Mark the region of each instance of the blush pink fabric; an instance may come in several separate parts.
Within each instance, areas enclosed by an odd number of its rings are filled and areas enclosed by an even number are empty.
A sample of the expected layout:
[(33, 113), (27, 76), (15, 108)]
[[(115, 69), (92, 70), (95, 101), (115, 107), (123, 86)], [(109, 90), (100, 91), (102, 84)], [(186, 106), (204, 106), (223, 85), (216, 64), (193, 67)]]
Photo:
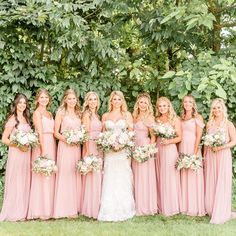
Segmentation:
[[(58, 144), (57, 155), (57, 161), (58, 171), (56, 175), (55, 199), (54, 202), (54, 218), (71, 217), (76, 217), (80, 211), (81, 195), (81, 176), (76, 170), (76, 163), (80, 160), (81, 156), (81, 146), (72, 146), (65, 143), (60, 140)], [(61, 126), (61, 133), (66, 130), (73, 129), (80, 129), (81, 125), (81, 120), (75, 117), (65, 116), (63, 119)]]
[[(232, 158), (230, 149), (224, 149), (218, 152), (214, 152), (207, 146), (205, 156), (205, 206), (207, 214), (211, 217), (210, 223), (216, 224), (220, 224), (224, 223), (232, 217), (231, 209), (232, 173)], [(216, 132), (216, 127), (210, 127), (208, 131), (210, 133)], [(223, 128), (224, 132), (228, 135), (227, 128)]]
[[(196, 171), (189, 169), (183, 169), (180, 171), (181, 189), (181, 210), (180, 208), (181, 213), (186, 214), (192, 216), (201, 216), (205, 215), (204, 192), (204, 185), (203, 168)], [(182, 121), (182, 140), (179, 146), (179, 152), (182, 153), (192, 155), (194, 154), (194, 149), (196, 138), (196, 126), (204, 127), (204, 124), (200, 124), (199, 121), (194, 118), (186, 121)], [(201, 156), (201, 152), (199, 148), (198, 155)]]
[[(101, 194), (102, 175), (102, 171), (98, 172), (91, 172), (84, 176), (83, 177), (83, 200), (82, 205), (81, 214), (96, 219), (98, 215), (100, 206)], [(102, 157), (102, 153), (97, 149), (97, 146), (95, 140), (99, 134), (102, 130), (102, 125), (101, 121), (97, 118), (95, 117), (91, 117), (91, 120), (89, 134), (90, 139), (89, 140), (89, 154), (93, 154), (99, 156), (97, 157)]]
[[(30, 186), (30, 180), (31, 176), (30, 171), (30, 166), (31, 150), (24, 152), (21, 151), (17, 148), (13, 147), (9, 147), (7, 163), (6, 167), (5, 184), (5, 188), (4, 195), (3, 204), (0, 216), (0, 221), (18, 221), (25, 220), (27, 216), (29, 198)], [(15, 126), (16, 122), (10, 118), (6, 125), (7, 128), (12, 128), (13, 132), (15, 131)], [(23, 131), (29, 131), (30, 129), (29, 124), (22, 124), (20, 123), (17, 128)]]
[(158, 151), (156, 161), (156, 165), (157, 187), (157, 199), (158, 209), (159, 213), (168, 216), (174, 215), (180, 213), (180, 201), (181, 197), (180, 182), (180, 176), (179, 171), (176, 170), (175, 165), (178, 158), (178, 153), (176, 144), (162, 145), (161, 143), (161, 139), (157, 137), (157, 143)]
[[(134, 191), (136, 211), (136, 215), (152, 215), (157, 213), (157, 188), (156, 177), (155, 164), (155, 160), (156, 159), (152, 158), (147, 161), (143, 163), (139, 163), (132, 159), (132, 167), (134, 178)], [(142, 146), (150, 144), (149, 131), (148, 127), (144, 125), (143, 121), (139, 121), (134, 125), (135, 137), (135, 142), (136, 146)]]
[[(38, 218), (43, 219), (48, 219), (53, 217), (54, 194), (55, 188), (55, 174), (49, 177), (45, 177), (44, 175), (37, 173), (32, 173), (32, 178), (30, 196), (28, 216), (26, 217), (29, 219), (34, 219)], [(56, 145), (54, 137), (54, 120), (43, 116), (42, 117), (43, 135), (44, 143), (47, 155), (51, 159), (56, 160)], [(32, 155), (32, 160), (34, 160), (38, 157), (40, 153), (38, 148), (34, 148)]]

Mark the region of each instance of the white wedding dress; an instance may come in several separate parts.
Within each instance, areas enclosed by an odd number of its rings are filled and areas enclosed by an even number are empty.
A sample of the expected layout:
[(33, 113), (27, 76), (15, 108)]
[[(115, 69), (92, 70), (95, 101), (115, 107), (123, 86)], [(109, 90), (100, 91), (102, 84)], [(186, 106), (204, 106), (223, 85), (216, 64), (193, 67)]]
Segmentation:
[[(102, 189), (101, 204), (99, 213), (98, 220), (103, 221), (123, 221), (133, 217), (135, 214), (135, 205), (133, 193), (133, 176), (131, 168), (131, 162), (130, 158), (127, 158), (127, 150), (120, 150), (122, 151), (115, 152), (111, 151), (111, 152), (105, 154), (104, 165), (104, 172)], [(115, 132), (122, 132), (122, 130), (126, 128), (126, 120), (121, 119), (116, 122), (109, 120), (105, 121), (105, 126), (106, 130), (111, 130)]]

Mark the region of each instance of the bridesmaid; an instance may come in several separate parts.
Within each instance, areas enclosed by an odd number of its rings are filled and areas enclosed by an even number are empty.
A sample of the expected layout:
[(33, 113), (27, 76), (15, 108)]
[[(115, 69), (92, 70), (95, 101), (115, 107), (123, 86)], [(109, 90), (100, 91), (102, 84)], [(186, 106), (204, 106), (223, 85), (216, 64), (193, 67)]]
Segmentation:
[[(98, 111), (100, 104), (99, 98), (96, 92), (88, 92), (85, 96), (85, 100), (83, 106), (83, 116), (82, 121), (86, 128), (89, 134), (90, 139), (85, 144), (83, 148), (84, 153), (84, 157), (92, 154), (101, 157), (101, 153), (97, 150), (97, 146), (95, 140), (98, 135), (102, 130), (102, 124), (99, 118)], [(91, 172), (84, 176), (83, 181), (83, 198), (81, 214), (88, 217), (97, 218), (100, 206), (101, 191), (102, 173), (100, 172)]]
[(181, 124), (180, 120), (177, 116), (169, 99), (165, 97), (162, 97), (157, 100), (156, 107), (157, 111), (156, 122), (170, 127), (174, 128), (176, 133), (176, 137), (171, 139), (165, 139), (158, 137), (157, 142), (158, 150), (156, 162), (157, 180), (157, 193), (158, 211), (165, 216), (169, 216), (180, 213), (180, 177), (179, 172), (175, 169), (175, 165), (178, 158), (178, 153), (176, 143), (179, 143), (181, 140)]
[(54, 217), (57, 218), (68, 217), (73, 218), (77, 216), (80, 211), (81, 197), (81, 176), (76, 170), (76, 163), (80, 160), (81, 156), (81, 147), (67, 144), (66, 140), (62, 133), (66, 130), (75, 129), (81, 129), (81, 114), (79, 101), (76, 94), (74, 90), (70, 89), (65, 91), (61, 104), (58, 110), (55, 119), (55, 129), (54, 133), (55, 137), (59, 140), (57, 154), (57, 160), (58, 172), (56, 175), (56, 186), (55, 190), (54, 211)]
[[(139, 163), (132, 159), (132, 166), (134, 177), (134, 187), (136, 211), (136, 215), (152, 215), (157, 213), (157, 191), (155, 165), (155, 161), (153, 157), (147, 161), (143, 163)], [(134, 123), (135, 139), (136, 146), (143, 146), (151, 143), (155, 143), (155, 135), (151, 131), (150, 127), (155, 121), (153, 114), (153, 110), (150, 97), (148, 93), (144, 93), (139, 95), (135, 104), (133, 114)]]
[(31, 153), (28, 147), (26, 146), (20, 148), (11, 143), (9, 138), (12, 133), (16, 131), (16, 129), (28, 132), (30, 129), (30, 115), (29, 111), (28, 100), (26, 96), (22, 94), (18, 94), (15, 98), (9, 117), (7, 120), (4, 131), (2, 137), (2, 142), (8, 146), (9, 146), (8, 157), (6, 168), (4, 197), (3, 204), (0, 216), (0, 221), (21, 221), (26, 219), (27, 215), (29, 198), (30, 186), (30, 163)]
[[(51, 97), (46, 89), (39, 89), (36, 95), (36, 109), (33, 114), (33, 121), (35, 129), (39, 136), (40, 146), (33, 150), (32, 156), (33, 162), (38, 156), (43, 155), (43, 156), (47, 155), (51, 159), (56, 160), (56, 147), (55, 140), (53, 135), (54, 131), (54, 120), (51, 113), (47, 109), (51, 101)], [(53, 214), (54, 189), (55, 187), (55, 176), (53, 175), (48, 178), (40, 174), (36, 173), (32, 173), (32, 178), (30, 196), (28, 216), (26, 217), (29, 219), (34, 219), (38, 218), (43, 219), (47, 219), (52, 218)]]
[(209, 148), (211, 147), (205, 147), (204, 153), (205, 161), (205, 207), (208, 214), (211, 218), (210, 223), (216, 224), (220, 224), (224, 223), (228, 220), (236, 217), (235, 213), (231, 213), (231, 200), (232, 178), (232, 157), (230, 149), (236, 145), (236, 131), (233, 123), (228, 120), (227, 115), (227, 109), (223, 100), (218, 98), (212, 102), (209, 120), (207, 124), (207, 133), (211, 133), (222, 132), (226, 135), (227, 142), (224, 146)]
[[(182, 117), (181, 115), (182, 123), (181, 121), (182, 129), (182, 140), (179, 146), (180, 153), (192, 155), (196, 155), (201, 156), (201, 151), (199, 146), (201, 139), (204, 126), (202, 115), (198, 114), (197, 107), (194, 97), (190, 95), (188, 95), (183, 98), (182, 105)], [(203, 170), (202, 168), (196, 171), (189, 169), (183, 169), (180, 171), (181, 189), (181, 207), (180, 209), (181, 213), (186, 214), (192, 216), (201, 216), (205, 215), (204, 198), (204, 183)]]

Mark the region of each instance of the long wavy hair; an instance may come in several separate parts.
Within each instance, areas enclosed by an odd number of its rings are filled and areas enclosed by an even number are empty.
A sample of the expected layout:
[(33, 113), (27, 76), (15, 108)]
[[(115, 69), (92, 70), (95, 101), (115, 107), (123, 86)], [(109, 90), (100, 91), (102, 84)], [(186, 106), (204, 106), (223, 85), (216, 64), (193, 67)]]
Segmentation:
[(184, 107), (184, 102), (185, 98), (190, 98), (193, 105), (192, 110), (192, 117), (195, 118), (197, 117), (198, 113), (197, 105), (195, 99), (192, 95), (187, 95), (182, 99), (181, 108), (181, 119), (184, 120), (186, 115), (186, 111)]
[(86, 94), (84, 100), (82, 111), (82, 114), (84, 114), (88, 112), (91, 118), (92, 113), (89, 108), (89, 99), (91, 95), (92, 95), (96, 96), (98, 104), (95, 111), (96, 114), (99, 118), (98, 111), (100, 107), (100, 100), (98, 94), (95, 92), (91, 91), (87, 93)]
[(18, 128), (19, 123), (20, 123), (17, 116), (17, 106), (22, 98), (23, 99), (24, 99), (26, 103), (26, 108), (23, 112), (23, 115), (26, 120), (26, 122), (30, 125), (31, 125), (30, 118), (30, 112), (29, 105), (27, 97), (23, 94), (22, 93), (18, 93), (15, 97), (9, 113), (7, 117), (6, 122), (8, 121), (10, 117), (14, 116), (16, 123), (15, 128)]
[(216, 104), (220, 104), (222, 108), (223, 112), (223, 122), (226, 126), (228, 119), (228, 117), (227, 108), (223, 99), (219, 98), (217, 98), (213, 100), (211, 106), (209, 118), (209, 123), (210, 123), (214, 122), (215, 118), (214, 114), (213, 113), (213, 108)]
[(113, 91), (110, 96), (109, 98), (108, 105), (108, 111), (111, 112), (113, 108), (112, 104), (112, 100), (115, 95), (119, 96), (122, 100), (122, 104), (120, 110), (123, 115), (127, 112), (128, 109), (127, 106), (123, 93), (120, 91)]
[(38, 89), (38, 90), (36, 94), (35, 101), (36, 110), (37, 109), (39, 105), (38, 100), (42, 93), (43, 95), (43, 93), (46, 94), (49, 98), (49, 102), (47, 106), (47, 108), (50, 107), (52, 100), (52, 99), (47, 89), (42, 88)]
[(66, 115), (67, 111), (67, 105), (66, 100), (69, 95), (72, 94), (76, 97), (77, 101), (74, 110), (75, 108), (75, 113), (80, 119), (81, 117), (81, 108), (79, 100), (76, 93), (73, 89), (67, 89), (64, 93), (63, 97), (61, 101), (61, 104), (58, 110), (62, 112), (63, 115)]
[(156, 106), (156, 118), (158, 118), (162, 115), (161, 114), (158, 110), (158, 104), (163, 101), (166, 102), (167, 102), (168, 106), (168, 121), (171, 123), (173, 123), (177, 117), (177, 116), (176, 112), (175, 112), (171, 102), (170, 101), (167, 97), (161, 97), (157, 99)]
[(147, 93), (143, 93), (139, 94), (135, 103), (133, 112), (132, 115), (133, 113), (133, 118), (136, 119), (137, 119), (138, 116), (140, 112), (139, 107), (139, 102), (141, 98), (146, 98), (148, 101), (148, 106), (146, 112), (145, 117), (148, 117), (149, 115), (153, 116), (153, 107), (151, 101), (150, 95)]

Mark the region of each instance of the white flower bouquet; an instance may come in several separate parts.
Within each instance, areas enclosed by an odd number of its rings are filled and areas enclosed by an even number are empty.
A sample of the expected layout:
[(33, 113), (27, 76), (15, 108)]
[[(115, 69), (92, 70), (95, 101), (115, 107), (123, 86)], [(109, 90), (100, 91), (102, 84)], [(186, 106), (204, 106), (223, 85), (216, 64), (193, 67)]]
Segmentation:
[(154, 157), (154, 154), (157, 153), (158, 150), (155, 144), (148, 144), (148, 145), (136, 147), (132, 153), (132, 158), (136, 161), (140, 163), (142, 163), (146, 161), (150, 158)]
[(35, 160), (33, 161), (32, 166), (32, 171), (35, 173), (39, 173), (45, 175), (47, 177), (51, 176), (51, 175), (57, 171), (57, 167), (54, 160), (51, 159), (46, 156), (40, 156)]
[(176, 163), (176, 168), (177, 170), (186, 169), (191, 169), (195, 171), (201, 168), (202, 168), (202, 157), (200, 156), (194, 155), (190, 155), (182, 153), (180, 153), (179, 157)]
[(65, 138), (66, 138), (66, 142), (71, 145), (78, 145), (83, 143), (88, 140), (88, 134), (85, 128), (85, 126), (81, 126), (81, 128), (79, 129), (72, 129), (66, 130), (62, 133)]
[(32, 130), (25, 132), (27, 131), (23, 131), (18, 129), (10, 135), (10, 142), (13, 144), (17, 145), (17, 147), (22, 147), (26, 145), (26, 146), (33, 147), (37, 146), (39, 143), (38, 134), (36, 133)]
[(125, 130), (121, 132), (118, 132), (106, 131), (99, 134), (96, 140), (96, 142), (98, 146), (102, 151), (107, 152), (111, 150), (115, 151), (119, 151), (125, 148), (127, 149), (131, 149), (134, 145), (134, 132), (130, 132)]
[(171, 125), (159, 123), (157, 123), (152, 126), (154, 134), (161, 138), (169, 139), (174, 138), (176, 137), (176, 133), (174, 128)]
[(82, 175), (85, 175), (89, 173), (90, 172), (99, 172), (102, 168), (102, 159), (97, 157), (98, 156), (93, 155), (89, 155), (87, 156), (86, 156), (81, 160), (77, 163), (76, 168)]
[(211, 147), (215, 147), (224, 146), (222, 145), (226, 144), (226, 137), (225, 133), (221, 131), (217, 131), (217, 132), (211, 134), (207, 134), (203, 137), (204, 143), (204, 145)]

